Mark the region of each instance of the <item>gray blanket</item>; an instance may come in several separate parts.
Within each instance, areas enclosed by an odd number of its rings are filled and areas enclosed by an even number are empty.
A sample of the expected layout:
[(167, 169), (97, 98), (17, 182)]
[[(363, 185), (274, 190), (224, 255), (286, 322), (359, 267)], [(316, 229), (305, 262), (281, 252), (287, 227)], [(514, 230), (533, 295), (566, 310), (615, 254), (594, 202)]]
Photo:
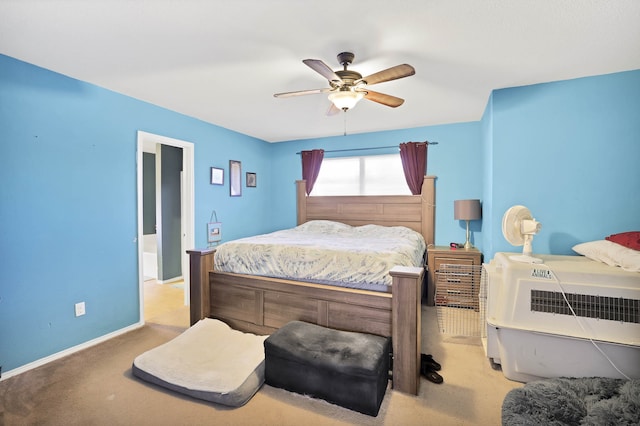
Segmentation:
[(599, 425), (640, 425), (640, 379), (628, 380), (604, 378), (556, 378), (531, 382), (520, 388), (514, 389), (507, 394), (502, 404), (502, 422), (503, 426), (522, 425)]

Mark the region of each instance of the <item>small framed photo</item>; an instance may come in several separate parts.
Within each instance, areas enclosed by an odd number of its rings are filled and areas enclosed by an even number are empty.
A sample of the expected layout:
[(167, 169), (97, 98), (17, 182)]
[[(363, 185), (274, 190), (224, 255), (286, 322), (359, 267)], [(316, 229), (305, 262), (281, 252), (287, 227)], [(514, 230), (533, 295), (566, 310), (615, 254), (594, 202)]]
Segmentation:
[(207, 224), (207, 239), (209, 244), (216, 243), (220, 242), (222, 237), (221, 232), (222, 223), (218, 222), (211, 222)]
[(211, 167), (210, 172), (210, 183), (213, 185), (223, 185), (224, 183), (224, 170), (220, 168)]
[(247, 172), (246, 175), (246, 186), (249, 187), (256, 187), (257, 185), (257, 180), (256, 173), (251, 172)]
[(241, 174), (241, 161), (231, 160), (229, 161), (230, 179), (230, 196), (234, 197), (242, 195)]

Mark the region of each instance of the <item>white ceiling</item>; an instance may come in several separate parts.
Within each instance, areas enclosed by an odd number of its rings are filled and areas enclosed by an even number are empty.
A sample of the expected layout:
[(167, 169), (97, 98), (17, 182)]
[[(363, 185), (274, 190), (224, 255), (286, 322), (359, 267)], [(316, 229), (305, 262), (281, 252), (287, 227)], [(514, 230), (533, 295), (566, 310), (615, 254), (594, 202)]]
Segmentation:
[[(233, 130), (272, 142), (356, 133), (480, 120), (492, 89), (640, 69), (640, 0), (323, 0), (0, 0), (0, 53)], [(353, 51), (357, 57), (350, 68), (366, 75), (404, 62), (414, 66), (417, 75), (371, 87), (375, 90), (404, 98), (405, 104), (395, 109), (365, 100), (344, 115), (325, 116), (330, 103), (323, 94), (277, 100), (272, 93), (328, 87), (327, 81), (301, 62), (305, 58), (320, 59), (334, 69), (341, 69), (335, 56), (342, 51)]]

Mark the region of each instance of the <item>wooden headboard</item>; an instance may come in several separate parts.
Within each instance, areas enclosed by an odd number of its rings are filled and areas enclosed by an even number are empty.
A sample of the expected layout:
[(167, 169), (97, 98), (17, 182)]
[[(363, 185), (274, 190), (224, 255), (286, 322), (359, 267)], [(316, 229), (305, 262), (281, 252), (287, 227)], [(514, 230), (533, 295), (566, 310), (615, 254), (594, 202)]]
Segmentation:
[(434, 245), (435, 229), (435, 176), (425, 176), (421, 195), (348, 196), (306, 196), (306, 181), (302, 180), (296, 181), (297, 189), (297, 224), (299, 225), (311, 220), (330, 220), (340, 222), (354, 226), (369, 224), (376, 224), (386, 226), (404, 226), (421, 233), (426, 241), (427, 246)]

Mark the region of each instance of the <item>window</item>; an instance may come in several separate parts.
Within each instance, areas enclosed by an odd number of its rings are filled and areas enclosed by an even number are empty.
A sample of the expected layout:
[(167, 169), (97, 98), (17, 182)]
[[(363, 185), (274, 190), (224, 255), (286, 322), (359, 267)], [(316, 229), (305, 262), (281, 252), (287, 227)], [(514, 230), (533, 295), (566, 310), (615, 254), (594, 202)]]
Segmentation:
[(323, 160), (317, 180), (314, 186), (312, 195), (320, 196), (325, 195), (411, 195), (410, 191), (404, 176), (400, 154), (390, 154), (388, 155), (380, 155), (356, 157), (328, 158)]

